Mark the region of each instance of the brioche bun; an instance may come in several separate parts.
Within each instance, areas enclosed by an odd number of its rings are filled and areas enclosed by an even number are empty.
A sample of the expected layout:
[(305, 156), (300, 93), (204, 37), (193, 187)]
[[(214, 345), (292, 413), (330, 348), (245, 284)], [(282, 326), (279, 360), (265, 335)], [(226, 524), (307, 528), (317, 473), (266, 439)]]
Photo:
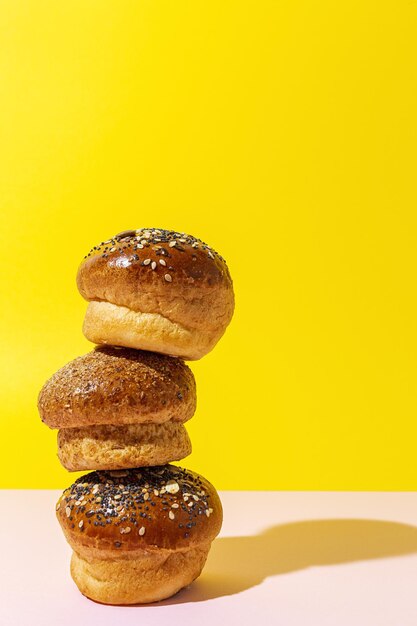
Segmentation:
[(232, 281), (225, 261), (220, 255), (200, 240), (186, 234), (160, 229), (140, 229), (123, 232), (93, 248), (80, 265), (77, 276), (77, 285), (82, 296), (89, 302), (83, 328), (84, 335), (93, 343), (119, 345), (177, 356), (190, 360), (199, 359), (212, 349), (223, 334), (232, 317), (234, 308), (234, 295)]
[(107, 604), (129, 604), (154, 602), (168, 597), (193, 581), (200, 573), (206, 560), (211, 543), (220, 531), (222, 520), (222, 508), (217, 492), (207, 480), (193, 472), (170, 465), (118, 471), (93, 472), (80, 478), (70, 487), (64, 491), (57, 504), (57, 517), (67, 540), (74, 551), (70, 570), (73, 578), (82, 593), (92, 599)]

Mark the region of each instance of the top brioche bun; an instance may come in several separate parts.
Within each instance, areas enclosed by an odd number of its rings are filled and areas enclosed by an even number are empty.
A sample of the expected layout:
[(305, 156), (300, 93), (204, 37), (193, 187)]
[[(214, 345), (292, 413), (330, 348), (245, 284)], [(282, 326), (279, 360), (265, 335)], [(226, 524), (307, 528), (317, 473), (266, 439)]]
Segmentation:
[(232, 317), (234, 309), (234, 297), (232, 281), (226, 264), (223, 258), (203, 242), (183, 233), (159, 229), (142, 229), (123, 232), (93, 248), (80, 265), (77, 277), (77, 285), (82, 296), (90, 302), (84, 322), (83, 331), (88, 340), (100, 344), (110, 344), (157, 352), (192, 360), (198, 360), (212, 349), (223, 334)]

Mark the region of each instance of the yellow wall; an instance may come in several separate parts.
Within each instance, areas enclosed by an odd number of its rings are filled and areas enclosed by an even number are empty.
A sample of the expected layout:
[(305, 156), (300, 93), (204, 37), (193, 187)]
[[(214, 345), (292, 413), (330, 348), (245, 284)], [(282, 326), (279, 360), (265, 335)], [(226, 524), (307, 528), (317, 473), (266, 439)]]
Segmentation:
[(74, 285), (78, 263), (91, 246), (123, 229), (154, 226), (186, 231), (207, 241), (228, 260), (237, 296), (236, 316), (223, 339), (209, 356), (192, 365), (198, 384), (198, 412), (188, 425), (195, 451), (183, 464), (202, 472), (220, 488), (313, 489), (417, 489), (416, 346), (416, 231), (417, 83), (416, 4), (408, 1), (224, 1), (198, 2), (168, 1), (3, 0), (0, 4), (0, 121), (1, 413), (0, 487), (63, 487), (72, 480), (56, 460), (56, 434), (41, 424), (36, 411), (36, 395), (43, 382), (60, 366), (91, 347), (80, 332), (85, 306)]

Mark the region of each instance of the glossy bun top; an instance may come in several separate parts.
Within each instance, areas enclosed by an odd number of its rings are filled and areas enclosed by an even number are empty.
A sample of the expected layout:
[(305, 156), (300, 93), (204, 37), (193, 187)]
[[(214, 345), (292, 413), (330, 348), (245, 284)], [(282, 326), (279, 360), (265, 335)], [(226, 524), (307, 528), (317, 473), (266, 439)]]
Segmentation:
[(70, 544), (79, 550), (83, 547), (104, 551), (129, 551), (148, 548), (174, 550), (210, 542), (219, 532), (222, 521), (222, 507), (216, 491), (208, 481), (194, 472), (171, 465), (125, 470), (92, 472), (80, 478), (63, 493), (57, 504), (57, 517)]
[[(183, 332), (194, 333), (195, 340), (190, 343), (191, 354), (179, 352), (171, 353), (192, 358), (198, 358), (209, 351), (223, 334), (232, 317), (234, 309), (234, 295), (232, 281), (225, 260), (214, 250), (202, 241), (184, 233), (160, 229), (141, 229), (124, 231), (93, 248), (85, 257), (78, 270), (77, 285), (81, 294), (86, 300), (98, 303), (108, 303), (142, 314), (154, 314), (172, 324), (172, 343), (175, 344), (175, 334)], [(149, 343), (144, 346), (134, 344), (130, 346), (160, 351)], [(100, 320), (94, 320), (95, 326)]]

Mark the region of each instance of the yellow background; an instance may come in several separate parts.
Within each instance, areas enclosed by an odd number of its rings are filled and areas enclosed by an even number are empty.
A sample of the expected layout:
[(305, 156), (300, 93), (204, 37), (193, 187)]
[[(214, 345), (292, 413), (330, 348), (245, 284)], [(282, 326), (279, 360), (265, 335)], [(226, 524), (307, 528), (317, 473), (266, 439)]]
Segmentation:
[(227, 258), (235, 286), (238, 307), (231, 325), (213, 353), (192, 365), (198, 384), (198, 411), (188, 426), (195, 452), (182, 463), (205, 474), (218, 488), (281, 489), (417, 489), (416, 346), (416, 230), (417, 84), (416, 3), (405, 1), (201, 1), (1, 1), (0, 12), (1, 383), (0, 487), (65, 487), (74, 477), (61, 468), (56, 456), (56, 433), (40, 424), (35, 401), (41, 385), (57, 368), (91, 348), (80, 332), (86, 305), (75, 288), (76, 267), (91, 246), (123, 229), (154, 226), (186, 231), (205, 240)]

